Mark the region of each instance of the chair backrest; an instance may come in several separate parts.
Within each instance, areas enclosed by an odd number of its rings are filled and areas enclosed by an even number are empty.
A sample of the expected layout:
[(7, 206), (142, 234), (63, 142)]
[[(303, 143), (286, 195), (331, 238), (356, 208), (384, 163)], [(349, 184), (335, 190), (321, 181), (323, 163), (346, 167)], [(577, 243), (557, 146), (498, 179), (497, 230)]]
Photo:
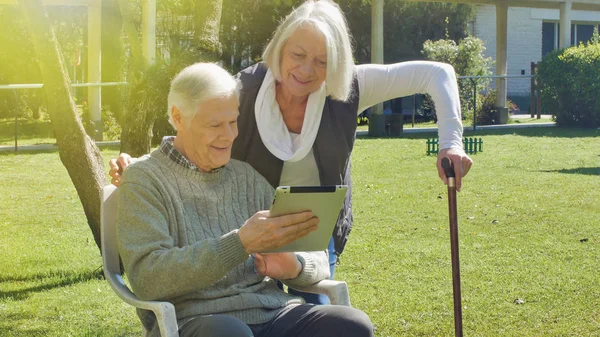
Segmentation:
[[(101, 249), (103, 261), (104, 274), (113, 291), (123, 300), (127, 303), (140, 309), (153, 311), (157, 320), (162, 337), (179, 337), (175, 308), (170, 302), (148, 301), (143, 301), (137, 298), (124, 282), (121, 273), (120, 260), (118, 251), (117, 230), (117, 210), (119, 197), (117, 188), (113, 185), (108, 185), (103, 188), (103, 195), (101, 209)], [(142, 332), (145, 337), (146, 330), (142, 326)]]
[(120, 274), (120, 263), (118, 251), (116, 224), (118, 200), (118, 191), (116, 186), (112, 185), (108, 185), (103, 188), (103, 199), (101, 210), (101, 247), (105, 271), (106, 272)]

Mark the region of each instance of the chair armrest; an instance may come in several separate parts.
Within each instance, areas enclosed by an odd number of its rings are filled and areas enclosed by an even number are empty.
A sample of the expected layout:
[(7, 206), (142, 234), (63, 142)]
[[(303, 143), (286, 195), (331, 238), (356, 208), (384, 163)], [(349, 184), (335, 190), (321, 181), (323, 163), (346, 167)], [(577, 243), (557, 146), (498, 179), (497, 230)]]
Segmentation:
[(125, 283), (121, 275), (116, 273), (111, 273), (105, 270), (105, 275), (111, 287), (120, 298), (127, 303), (137, 308), (152, 311), (156, 316), (160, 331), (162, 337), (179, 337), (178, 331), (178, 327), (174, 305), (168, 302), (154, 301), (142, 301), (131, 291)]
[(346, 282), (341, 281), (329, 280), (324, 280), (308, 286), (301, 286), (303, 287), (294, 286), (293, 289), (305, 292), (317, 294), (324, 294), (328, 296), (332, 304), (336, 305), (351, 306), (350, 301), (349, 294)]

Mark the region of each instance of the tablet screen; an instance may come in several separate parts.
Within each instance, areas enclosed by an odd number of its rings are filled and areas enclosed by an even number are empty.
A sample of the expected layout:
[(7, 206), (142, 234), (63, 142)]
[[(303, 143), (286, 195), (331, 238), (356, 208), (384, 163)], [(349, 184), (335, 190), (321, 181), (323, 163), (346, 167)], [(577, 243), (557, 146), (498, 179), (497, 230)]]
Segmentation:
[(265, 252), (286, 252), (309, 251), (322, 251), (326, 250), (330, 240), (343, 204), (348, 187), (345, 185), (336, 185), (332, 186), (281, 186), (276, 189), (272, 205), (270, 210), (271, 214), (275, 216), (300, 212), (310, 210), (319, 220), (318, 229), (299, 239), (283, 247)]

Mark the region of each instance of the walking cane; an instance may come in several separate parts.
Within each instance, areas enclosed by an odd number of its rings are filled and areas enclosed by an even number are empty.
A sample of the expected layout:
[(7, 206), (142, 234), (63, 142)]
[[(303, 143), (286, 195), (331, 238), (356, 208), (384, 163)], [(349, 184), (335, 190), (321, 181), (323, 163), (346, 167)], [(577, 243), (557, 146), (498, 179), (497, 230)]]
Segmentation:
[(462, 324), (462, 313), (461, 296), (460, 279), (459, 256), (458, 230), (457, 215), (457, 207), (456, 188), (455, 173), (451, 161), (445, 156), (442, 160), (442, 166), (445, 172), (447, 179), (450, 228), (451, 256), (453, 285), (454, 309), (455, 337), (463, 337)]

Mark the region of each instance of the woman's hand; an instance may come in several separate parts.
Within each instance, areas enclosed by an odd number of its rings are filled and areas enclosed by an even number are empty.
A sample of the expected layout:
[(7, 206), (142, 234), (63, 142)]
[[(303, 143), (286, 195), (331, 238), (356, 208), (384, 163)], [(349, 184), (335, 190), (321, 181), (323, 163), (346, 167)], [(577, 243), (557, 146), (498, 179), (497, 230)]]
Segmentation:
[(447, 185), (447, 178), (442, 167), (441, 162), (442, 158), (447, 157), (451, 160), (455, 172), (456, 186), (457, 191), (460, 191), (462, 186), (462, 178), (467, 175), (474, 161), (465, 153), (463, 149), (457, 148), (448, 148), (440, 151), (438, 155), (437, 164), (438, 173), (441, 180)]
[(123, 172), (132, 161), (134, 159), (126, 153), (121, 153), (117, 159), (111, 159), (109, 162), (110, 169), (109, 174), (111, 177), (111, 183), (116, 186), (119, 186), (121, 177)]
[(274, 253), (260, 254), (258, 253), (254, 254), (254, 264), (257, 271), (260, 275), (267, 276), (274, 279), (283, 280), (296, 278), (300, 273), (302, 269), (302, 265), (294, 253), (286, 252), (281, 253)]
[(317, 229), (319, 220), (310, 211), (274, 217), (271, 216), (269, 211), (259, 211), (250, 218), (244, 224), (239, 230), (238, 235), (243, 246), (248, 254), (258, 253), (279, 248), (300, 238)]

